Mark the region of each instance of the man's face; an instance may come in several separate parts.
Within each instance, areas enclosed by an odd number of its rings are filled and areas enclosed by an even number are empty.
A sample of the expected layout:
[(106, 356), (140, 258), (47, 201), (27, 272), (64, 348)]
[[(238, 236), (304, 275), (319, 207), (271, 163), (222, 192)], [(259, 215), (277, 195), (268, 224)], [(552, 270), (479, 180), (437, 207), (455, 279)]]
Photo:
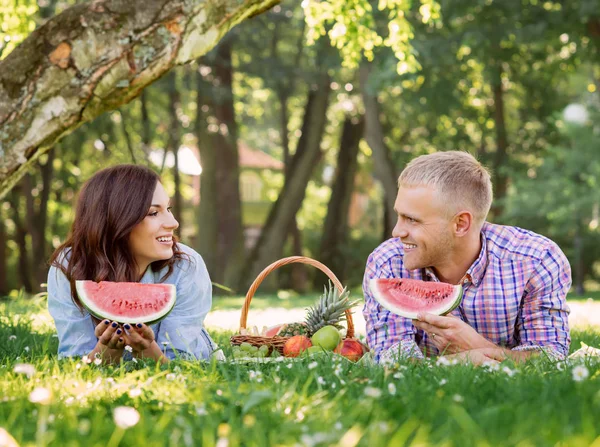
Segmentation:
[(408, 270), (429, 267), (439, 267), (445, 264), (450, 258), (455, 246), (455, 241), (452, 229), (453, 225), (448, 215), (447, 206), (440, 198), (433, 186), (422, 186), (410, 187), (400, 186), (395, 204), (395, 210), (398, 216), (398, 221), (392, 232), (393, 236), (401, 239), (404, 250), (404, 264)]

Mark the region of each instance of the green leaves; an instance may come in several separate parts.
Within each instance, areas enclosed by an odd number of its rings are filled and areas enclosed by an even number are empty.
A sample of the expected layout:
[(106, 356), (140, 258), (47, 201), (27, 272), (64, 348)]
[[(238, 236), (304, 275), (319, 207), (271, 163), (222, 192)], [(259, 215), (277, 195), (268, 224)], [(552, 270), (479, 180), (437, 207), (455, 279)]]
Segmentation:
[[(378, 14), (374, 12), (370, 3), (366, 0), (332, 0), (325, 2), (313, 0), (304, 0), (302, 4), (304, 9), (308, 28), (306, 32), (308, 43), (312, 44), (321, 37), (327, 35), (332, 45), (339, 49), (342, 59), (342, 66), (349, 68), (356, 68), (363, 57), (372, 62), (376, 48), (386, 47), (391, 49), (398, 60), (396, 69), (399, 75), (414, 72), (421, 68), (415, 56), (411, 41), (414, 36), (412, 24), (406, 19), (411, 7), (411, 2), (400, 0), (380, 0), (378, 4)], [(418, 12), (423, 23), (435, 25), (440, 17), (440, 5), (434, 0), (422, 0)], [(384, 26), (380, 22), (385, 22), (385, 34), (378, 30)]]

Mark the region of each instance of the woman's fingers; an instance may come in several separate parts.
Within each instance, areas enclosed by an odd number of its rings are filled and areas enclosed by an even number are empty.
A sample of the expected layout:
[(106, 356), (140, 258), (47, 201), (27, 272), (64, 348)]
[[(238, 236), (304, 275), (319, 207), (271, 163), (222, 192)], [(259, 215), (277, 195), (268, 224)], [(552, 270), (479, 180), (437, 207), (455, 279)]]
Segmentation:
[(100, 338), (105, 331), (105, 330), (109, 328), (111, 322), (108, 320), (102, 320), (95, 328), (95, 337)]
[(104, 345), (108, 346), (112, 338), (120, 329), (117, 322), (109, 322), (108, 326), (104, 321), (97, 326), (96, 330), (98, 330), (98, 327), (104, 326), (104, 331), (98, 336), (98, 340)]

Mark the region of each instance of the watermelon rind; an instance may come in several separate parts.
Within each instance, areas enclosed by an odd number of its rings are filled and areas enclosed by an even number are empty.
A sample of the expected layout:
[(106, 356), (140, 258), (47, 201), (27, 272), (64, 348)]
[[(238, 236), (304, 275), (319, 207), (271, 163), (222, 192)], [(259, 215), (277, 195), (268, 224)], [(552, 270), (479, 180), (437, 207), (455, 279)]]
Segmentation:
[[(383, 279), (392, 279), (390, 278), (374, 278), (369, 281), (369, 286), (372, 294), (376, 301), (384, 308), (397, 315), (410, 319), (417, 319), (417, 312), (415, 311), (404, 309), (400, 305), (391, 302), (386, 298), (385, 294), (380, 291), (378, 287), (378, 280)], [(458, 307), (461, 302), (463, 294), (463, 289), (461, 285), (452, 285), (453, 292), (447, 300), (447, 303), (443, 306), (435, 310), (429, 310), (423, 307), (422, 311), (441, 316), (446, 315)]]
[[(152, 325), (157, 323), (166, 317), (170, 313), (174, 306), (176, 301), (176, 289), (175, 285), (169, 284), (160, 284), (162, 287), (167, 286), (171, 291), (168, 304), (158, 311), (141, 317), (129, 317), (122, 315), (113, 314), (105, 310), (99, 309), (92, 299), (86, 294), (85, 285), (87, 281), (81, 280), (76, 280), (76, 290), (79, 298), (82, 304), (88, 311), (92, 315), (101, 320), (107, 319), (119, 323), (124, 323), (135, 324), (142, 323), (148, 325)], [(136, 283), (136, 285), (145, 286), (151, 286), (155, 284), (144, 284)]]

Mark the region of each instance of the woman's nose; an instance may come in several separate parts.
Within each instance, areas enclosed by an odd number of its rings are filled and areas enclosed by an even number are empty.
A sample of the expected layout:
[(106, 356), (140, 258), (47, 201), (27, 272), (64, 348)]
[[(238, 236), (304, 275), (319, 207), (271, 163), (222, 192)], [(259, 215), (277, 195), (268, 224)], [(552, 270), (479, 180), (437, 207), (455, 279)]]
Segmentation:
[(179, 227), (179, 223), (173, 215), (171, 213), (170, 218), (170, 219), (166, 221), (164, 225), (166, 228), (175, 229)]

